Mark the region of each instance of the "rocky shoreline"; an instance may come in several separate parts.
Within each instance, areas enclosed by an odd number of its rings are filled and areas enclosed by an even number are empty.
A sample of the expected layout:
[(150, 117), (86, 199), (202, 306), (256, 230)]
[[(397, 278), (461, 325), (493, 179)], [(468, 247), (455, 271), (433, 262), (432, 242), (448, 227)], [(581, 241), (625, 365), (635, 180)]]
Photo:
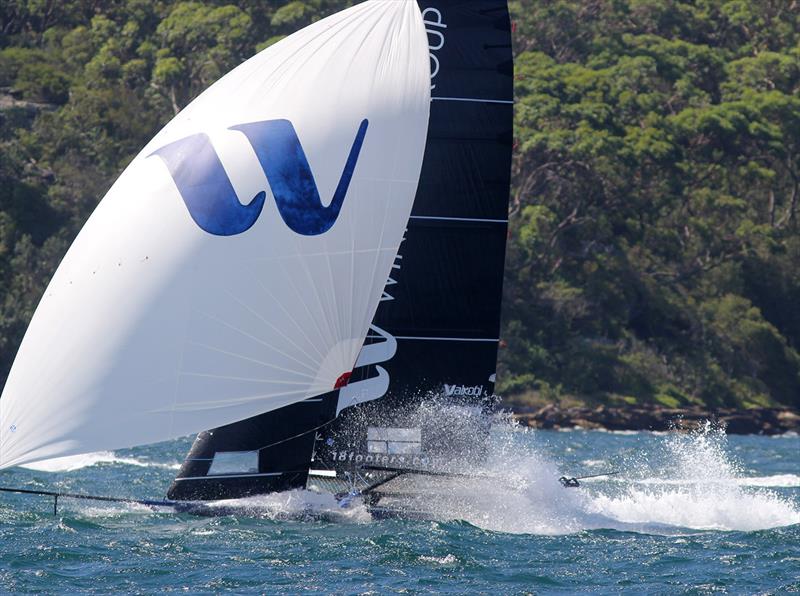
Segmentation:
[(650, 430), (655, 431), (678, 430), (688, 431), (696, 429), (709, 421), (722, 425), (728, 434), (751, 434), (774, 435), (790, 432), (800, 432), (800, 411), (788, 408), (718, 409), (707, 409), (697, 406), (682, 408), (668, 408), (656, 405), (577, 407), (561, 407), (556, 404), (550, 404), (531, 412), (515, 412), (514, 416), (521, 425), (541, 429), (602, 429), (614, 431), (629, 430)]

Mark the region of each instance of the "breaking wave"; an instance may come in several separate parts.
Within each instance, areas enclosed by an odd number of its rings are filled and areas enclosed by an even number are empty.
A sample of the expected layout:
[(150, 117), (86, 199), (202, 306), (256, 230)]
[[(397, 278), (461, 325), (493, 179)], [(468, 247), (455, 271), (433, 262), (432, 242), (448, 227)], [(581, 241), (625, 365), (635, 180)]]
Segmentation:
[(164, 469), (176, 470), (180, 468), (180, 464), (156, 462), (128, 457), (118, 457), (111, 451), (97, 452), (49, 459), (22, 465), (23, 468), (43, 472), (70, 472), (97, 465), (110, 465), (117, 464), (141, 467), (152, 467)]

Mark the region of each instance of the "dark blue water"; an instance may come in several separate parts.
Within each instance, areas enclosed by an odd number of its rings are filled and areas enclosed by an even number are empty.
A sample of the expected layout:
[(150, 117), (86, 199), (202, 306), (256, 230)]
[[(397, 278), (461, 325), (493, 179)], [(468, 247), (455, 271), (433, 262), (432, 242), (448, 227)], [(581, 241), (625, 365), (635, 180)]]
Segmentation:
[[(0, 592), (69, 593), (81, 592), (298, 593), (606, 593), (624, 590), (632, 593), (739, 594), (800, 592), (800, 437), (727, 437), (713, 432), (695, 435), (616, 434), (597, 432), (515, 432), (499, 428), (494, 434), (495, 457), (484, 478), (458, 480), (431, 506), (439, 521), (373, 521), (362, 507), (343, 512), (326, 496), (300, 491), (247, 502), (247, 515), (199, 518), (135, 506), (107, 505), (63, 500), (55, 517), (51, 499), (0, 494)], [(145, 448), (73, 458), (47, 471), (17, 468), (0, 472), (0, 484), (141, 497), (162, 497), (189, 443), (189, 439)], [(617, 470), (623, 474), (588, 482), (580, 489), (563, 489), (556, 480), (559, 475)], [(302, 518), (311, 509), (314, 519)]]

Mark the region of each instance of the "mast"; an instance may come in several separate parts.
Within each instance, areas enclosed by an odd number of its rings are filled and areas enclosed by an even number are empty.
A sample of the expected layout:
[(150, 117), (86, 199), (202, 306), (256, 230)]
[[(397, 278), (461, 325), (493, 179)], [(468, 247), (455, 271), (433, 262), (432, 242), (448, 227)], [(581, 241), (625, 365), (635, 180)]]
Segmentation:
[[(305, 486), (309, 467), (344, 470), (361, 464), (420, 467), (457, 458), (480, 459), (485, 451), (487, 429), (485, 413), (493, 404), (507, 221), (513, 122), (513, 66), (510, 23), (506, 0), (418, 0), (428, 37), (431, 77), (430, 119), (421, 176), (411, 216), (370, 330), (347, 385), (324, 396), (200, 434), (168, 494), (169, 498), (219, 499)], [(215, 453), (230, 451), (247, 452), (258, 467), (248, 479), (204, 479)]]

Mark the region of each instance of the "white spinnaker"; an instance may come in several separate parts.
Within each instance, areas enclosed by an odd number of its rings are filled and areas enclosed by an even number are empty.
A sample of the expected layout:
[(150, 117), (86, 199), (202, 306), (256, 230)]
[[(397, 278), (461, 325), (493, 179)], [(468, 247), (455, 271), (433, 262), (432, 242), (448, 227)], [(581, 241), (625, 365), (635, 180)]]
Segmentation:
[[(83, 228), (52, 279), (26, 333), (0, 400), (0, 467), (67, 455), (150, 443), (226, 424), (330, 391), (341, 374), (352, 369), (377, 306), (412, 207), (424, 153), (430, 101), (427, 38), (416, 1), (373, 0), (321, 20), (251, 58), (210, 87), (161, 130), (116, 181)], [(248, 139), (232, 125), (273, 119), (291, 120), (303, 146), (324, 204), (330, 202), (360, 123), (368, 118), (369, 124), (350, 186), (336, 224), (316, 237), (297, 234), (281, 219), (264, 172)], [(268, 194), (257, 222), (245, 233), (229, 236), (209, 235), (193, 221), (164, 161), (152, 153), (169, 143), (201, 132), (208, 135), (241, 201), (245, 204), (261, 190)]]

